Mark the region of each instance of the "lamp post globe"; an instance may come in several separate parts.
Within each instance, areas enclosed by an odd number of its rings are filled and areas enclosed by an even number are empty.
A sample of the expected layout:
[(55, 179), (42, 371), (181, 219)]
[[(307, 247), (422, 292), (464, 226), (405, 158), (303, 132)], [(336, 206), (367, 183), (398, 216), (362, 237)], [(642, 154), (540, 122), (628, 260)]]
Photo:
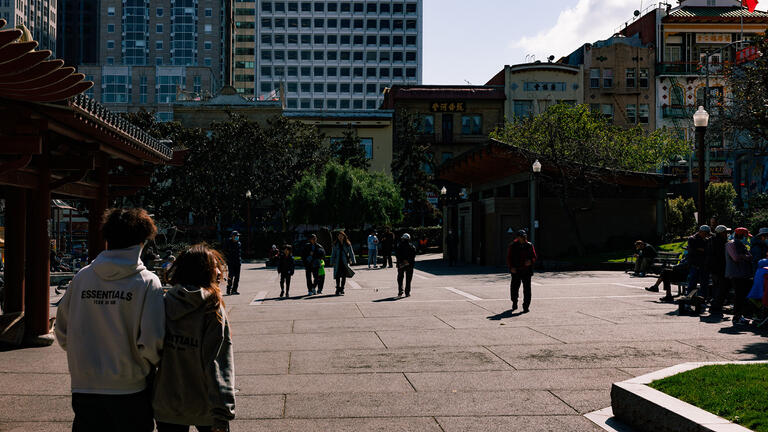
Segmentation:
[(447, 194), (447, 190), (445, 186), (443, 186), (440, 190), (440, 194), (444, 196), (445, 195)]
[(699, 106), (697, 111), (693, 115), (693, 120), (695, 129), (697, 152), (698, 178), (698, 204), (697, 208), (698, 216), (700, 226), (704, 224), (706, 220), (705, 211), (705, 192), (706, 186), (705, 159), (706, 155), (705, 140), (705, 135), (709, 120), (709, 115), (703, 106)]
[(709, 113), (705, 110), (703, 106), (699, 106), (697, 111), (693, 115), (694, 127), (707, 127), (709, 120)]
[(535, 173), (539, 173), (541, 172), (542, 164), (536, 159), (534, 163), (532, 165), (532, 171)]

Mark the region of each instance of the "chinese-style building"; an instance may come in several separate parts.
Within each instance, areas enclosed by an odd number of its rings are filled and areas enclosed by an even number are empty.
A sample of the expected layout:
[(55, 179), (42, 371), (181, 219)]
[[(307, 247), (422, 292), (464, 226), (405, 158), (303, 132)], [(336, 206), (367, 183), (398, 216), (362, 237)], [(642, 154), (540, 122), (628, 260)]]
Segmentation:
[(50, 51), (35, 51), (36, 44), (23, 30), (2, 28), (6, 23), (0, 18), (0, 198), (5, 199), (5, 279), (3, 313), (23, 318), (24, 335), (27, 340), (39, 339), (50, 331), (50, 265), (49, 258), (51, 207), (53, 197), (87, 201), (89, 218), (88, 243), (89, 254), (92, 259), (105, 247), (99, 228), (100, 219), (112, 198), (129, 195), (148, 185), (152, 166), (171, 162), (174, 154), (170, 148), (91, 99), (81, 94), (93, 85), (60, 60), (45, 60), (51, 55)]

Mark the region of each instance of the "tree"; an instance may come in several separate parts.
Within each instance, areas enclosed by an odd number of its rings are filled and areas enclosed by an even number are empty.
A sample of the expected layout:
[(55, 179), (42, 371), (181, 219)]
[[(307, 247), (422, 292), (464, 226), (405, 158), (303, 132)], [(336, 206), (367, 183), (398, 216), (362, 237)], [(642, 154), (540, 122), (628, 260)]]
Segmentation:
[(349, 125), (343, 132), (343, 136), (340, 140), (333, 143), (333, 150), (335, 159), (342, 165), (347, 164), (355, 168), (368, 169), (370, 165), (364, 148), (362, 146), (362, 142), (354, 129)]
[(695, 201), (691, 198), (685, 199), (681, 197), (677, 197), (667, 200), (667, 221), (668, 231), (677, 238), (686, 237), (696, 230), (696, 220), (695, 216), (696, 208)]
[(736, 213), (736, 208), (734, 203), (737, 197), (736, 191), (731, 183), (722, 182), (720, 183), (710, 183), (705, 192), (705, 202), (707, 206), (707, 212), (718, 220), (718, 223), (730, 226), (734, 224), (734, 217)]
[(675, 157), (688, 152), (687, 146), (664, 129), (648, 133), (638, 127), (626, 129), (609, 124), (600, 114), (593, 112), (585, 105), (572, 106), (567, 104), (556, 104), (537, 116), (520, 119), (492, 132), (491, 137), (529, 152), (527, 167), (538, 157), (549, 166), (547, 171), (556, 175), (549, 177), (542, 173), (543, 180), (556, 191), (562, 208), (570, 223), (570, 232), (581, 255), (585, 250), (576, 213), (591, 209), (576, 206), (577, 194), (585, 195), (593, 202), (593, 189), (609, 181), (621, 171), (654, 171)]
[[(768, 32), (755, 36), (754, 45), (761, 55), (753, 60), (726, 68), (726, 77), (731, 87), (732, 98), (726, 101), (721, 126), (724, 132), (731, 132), (734, 136), (734, 149), (747, 150), (764, 154), (768, 153), (768, 78)], [(715, 127), (719, 126), (716, 120)]]
[(395, 124), (395, 133), (393, 161), (391, 165), (394, 181), (399, 186), (402, 196), (406, 203), (406, 212), (412, 215), (422, 215), (434, 213), (435, 209), (427, 199), (427, 192), (435, 192), (436, 188), (432, 183), (432, 176), (425, 171), (425, 167), (430, 166), (433, 162), (428, 142), (422, 138), (421, 129), (422, 117), (402, 109), (398, 114)]
[(402, 218), (403, 201), (395, 184), (389, 177), (379, 173), (372, 174), (362, 169), (336, 163), (329, 163), (319, 177), (308, 173), (294, 186), (288, 198), (289, 215), (293, 223), (321, 224), (333, 227), (361, 227), (366, 224), (379, 225), (393, 224), (399, 222)]

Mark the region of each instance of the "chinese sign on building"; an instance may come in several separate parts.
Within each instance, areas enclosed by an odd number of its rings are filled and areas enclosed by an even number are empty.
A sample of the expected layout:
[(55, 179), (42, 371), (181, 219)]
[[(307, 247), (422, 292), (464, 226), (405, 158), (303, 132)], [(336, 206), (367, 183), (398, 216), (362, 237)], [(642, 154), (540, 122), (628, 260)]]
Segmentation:
[(697, 33), (696, 36), (696, 44), (726, 44), (732, 42), (731, 34), (721, 33)]
[(430, 108), (431, 112), (465, 112), (465, 106), (464, 102), (457, 102), (434, 102), (430, 104)]
[(744, 49), (737, 51), (736, 54), (735, 63), (738, 64), (754, 60), (760, 56), (759, 52), (756, 46), (751, 46)]

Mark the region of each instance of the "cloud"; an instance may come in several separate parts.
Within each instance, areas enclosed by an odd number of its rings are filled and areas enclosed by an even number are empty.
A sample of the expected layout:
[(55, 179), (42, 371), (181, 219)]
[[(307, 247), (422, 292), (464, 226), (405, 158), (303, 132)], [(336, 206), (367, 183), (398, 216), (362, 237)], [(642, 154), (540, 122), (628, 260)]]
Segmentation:
[[(579, 0), (573, 8), (563, 10), (560, 14), (555, 25), (531, 37), (524, 37), (512, 43), (512, 47), (523, 50), (527, 54), (534, 54), (537, 60), (545, 60), (550, 54), (558, 58), (569, 54), (584, 43), (590, 43), (610, 37), (617, 28), (633, 17), (634, 10), (640, 7), (640, 0)], [(644, 5), (651, 4), (647, 0)]]

